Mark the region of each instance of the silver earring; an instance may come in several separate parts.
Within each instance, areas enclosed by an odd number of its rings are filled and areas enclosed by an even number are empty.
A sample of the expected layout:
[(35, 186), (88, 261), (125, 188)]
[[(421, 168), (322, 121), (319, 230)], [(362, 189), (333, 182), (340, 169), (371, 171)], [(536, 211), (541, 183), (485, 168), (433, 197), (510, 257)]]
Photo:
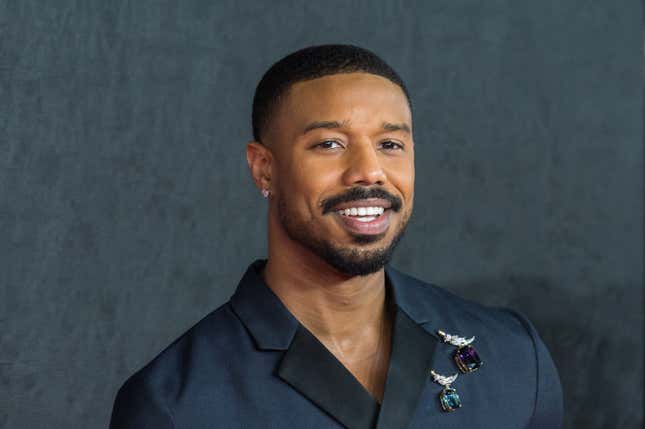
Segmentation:
[(264, 198), (268, 198), (270, 194), (270, 191), (267, 189), (263, 189), (262, 188), (261, 193)]

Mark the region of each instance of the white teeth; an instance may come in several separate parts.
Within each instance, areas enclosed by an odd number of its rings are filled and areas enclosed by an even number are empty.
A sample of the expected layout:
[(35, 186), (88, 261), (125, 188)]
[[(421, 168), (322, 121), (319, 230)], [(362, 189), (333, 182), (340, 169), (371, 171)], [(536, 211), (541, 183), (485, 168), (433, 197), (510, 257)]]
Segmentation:
[(369, 222), (377, 218), (375, 216), (372, 216), (368, 217), (358, 217), (355, 219), (361, 222)]
[(338, 214), (346, 216), (362, 216), (360, 217), (369, 216), (380, 216), (386, 210), (382, 207), (357, 207), (359, 208), (353, 207), (355, 208), (349, 208), (337, 211)]

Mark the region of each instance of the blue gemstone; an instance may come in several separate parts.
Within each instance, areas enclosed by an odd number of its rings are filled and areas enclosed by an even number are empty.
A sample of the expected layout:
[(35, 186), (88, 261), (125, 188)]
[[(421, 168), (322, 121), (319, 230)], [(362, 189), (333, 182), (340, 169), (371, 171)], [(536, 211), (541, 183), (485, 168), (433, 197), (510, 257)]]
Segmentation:
[(461, 407), (461, 402), (456, 390), (453, 388), (446, 387), (440, 394), (440, 399), (441, 405), (443, 410), (449, 412), (453, 411), (456, 409)]

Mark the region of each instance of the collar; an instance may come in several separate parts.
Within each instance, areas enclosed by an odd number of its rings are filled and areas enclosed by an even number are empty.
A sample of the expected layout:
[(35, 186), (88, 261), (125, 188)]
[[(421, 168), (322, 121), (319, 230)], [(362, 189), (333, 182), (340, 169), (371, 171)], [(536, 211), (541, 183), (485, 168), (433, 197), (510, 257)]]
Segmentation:
[[(281, 301), (262, 279), (260, 274), (267, 260), (256, 260), (247, 269), (230, 300), (234, 310), (251, 334), (258, 348), (264, 350), (285, 350), (289, 347), (300, 324)], [(427, 301), (428, 288), (415, 279), (390, 267), (385, 267), (386, 282), (390, 285), (395, 305), (417, 324), (421, 325), (431, 321), (430, 316), (433, 312)]]
[(276, 372), (279, 377), (345, 426), (351, 429), (405, 427), (410, 420), (426, 383), (438, 339), (419, 325), (429, 322), (430, 309), (427, 297), (422, 299), (424, 284), (391, 268), (386, 268), (386, 282), (390, 285), (396, 311), (393, 329), (392, 346), (383, 402), (380, 406), (376, 401), (341, 363), (307, 330), (295, 318), (262, 279), (260, 273), (267, 261), (259, 259), (249, 266), (230, 301), (233, 309), (252, 336), (259, 350), (286, 350)]
[(299, 323), (273, 291), (266, 284), (260, 274), (266, 263), (266, 260), (256, 260), (247, 269), (230, 301), (233, 309), (251, 334), (257, 347), (262, 350), (286, 350), (289, 346), (299, 325)]

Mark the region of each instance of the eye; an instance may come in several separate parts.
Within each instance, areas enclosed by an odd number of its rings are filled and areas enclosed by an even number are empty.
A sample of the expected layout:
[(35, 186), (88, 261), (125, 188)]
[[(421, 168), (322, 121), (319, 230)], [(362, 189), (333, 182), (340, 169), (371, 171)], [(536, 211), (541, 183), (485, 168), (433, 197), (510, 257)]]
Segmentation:
[(343, 147), (340, 143), (334, 140), (326, 140), (322, 142), (315, 145), (314, 148), (318, 148), (328, 150), (334, 149), (338, 149)]
[(381, 148), (382, 148), (389, 151), (403, 150), (404, 146), (401, 144), (391, 140), (388, 140), (381, 143)]

